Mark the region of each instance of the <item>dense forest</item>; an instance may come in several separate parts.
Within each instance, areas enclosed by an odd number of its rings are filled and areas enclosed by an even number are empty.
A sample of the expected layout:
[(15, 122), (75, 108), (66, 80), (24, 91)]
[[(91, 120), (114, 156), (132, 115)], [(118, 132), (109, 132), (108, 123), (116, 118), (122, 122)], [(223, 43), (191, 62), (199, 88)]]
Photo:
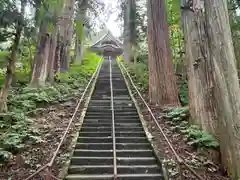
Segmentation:
[[(239, 28), (239, 1), (209, 0), (181, 0), (181, 2), (173, 0), (163, 1), (148, 1), (143, 3), (139, 1), (130, 0), (132, 1), (125, 1), (124, 14), (124, 28), (125, 32), (124, 45), (126, 49), (124, 52), (124, 59), (131, 65), (128, 65), (142, 92), (148, 92), (148, 99), (150, 104), (156, 105), (163, 109), (167, 107), (184, 107), (171, 110), (168, 115), (172, 122), (173, 126), (179, 129), (189, 139), (190, 143), (219, 149), (221, 156), (221, 162), (223, 169), (227, 171), (228, 175), (233, 179), (239, 179), (239, 151), (239, 99), (240, 95), (239, 86), (239, 58), (238, 54)], [(181, 115), (185, 115), (186, 111), (190, 114), (188, 119), (182, 118)], [(188, 124), (186, 129), (185, 123)]]
[[(194, 148), (193, 153), (204, 149), (206, 160), (215, 170), (207, 168), (217, 175), (208, 178), (213, 179), (229, 179), (238, 180), (240, 176), (240, 110), (240, 89), (239, 85), (240, 63), (239, 47), (240, 29), (240, 1), (236, 0), (115, 0), (116, 5), (120, 12), (116, 21), (120, 22), (122, 29), (121, 39), (123, 44), (123, 54), (119, 58), (127, 68), (141, 92), (150, 105), (159, 112), (163, 112), (166, 120), (166, 127), (170, 132), (170, 138), (177, 130), (186, 144)], [(99, 14), (110, 14), (111, 10), (106, 8), (104, 0), (0, 0), (0, 7), (0, 102), (0, 178), (7, 179), (23, 179), (49, 161), (51, 157), (41, 158), (47, 154), (52, 155), (64, 131), (76, 103), (76, 98), (80, 97), (101, 59), (99, 55), (89, 51), (88, 48), (91, 44), (91, 37), (97, 30), (98, 26), (104, 26), (104, 22), (99, 18)], [(66, 148), (61, 151), (66, 154), (59, 159), (54, 174), (58, 174), (65, 161), (69, 158)], [(200, 170), (205, 162), (200, 165), (194, 161), (192, 166), (199, 173), (206, 173)], [(67, 142), (64, 147), (71, 146)]]

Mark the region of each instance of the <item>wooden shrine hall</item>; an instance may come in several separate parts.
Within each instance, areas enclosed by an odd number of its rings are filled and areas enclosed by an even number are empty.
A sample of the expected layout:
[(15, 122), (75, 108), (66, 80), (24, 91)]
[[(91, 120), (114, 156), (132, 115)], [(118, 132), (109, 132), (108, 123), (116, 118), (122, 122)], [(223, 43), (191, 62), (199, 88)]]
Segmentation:
[(110, 56), (115, 57), (121, 55), (123, 52), (123, 44), (117, 38), (113, 36), (111, 32), (108, 30), (106, 34), (100, 38), (97, 42), (90, 47), (89, 48), (90, 51), (95, 52), (101, 55), (106, 56)]

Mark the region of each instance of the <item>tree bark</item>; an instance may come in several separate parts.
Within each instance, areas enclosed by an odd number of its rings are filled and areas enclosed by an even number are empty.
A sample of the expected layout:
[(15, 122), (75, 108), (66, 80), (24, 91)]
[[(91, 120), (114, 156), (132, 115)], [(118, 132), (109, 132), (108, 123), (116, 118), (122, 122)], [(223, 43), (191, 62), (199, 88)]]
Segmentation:
[(61, 15), (63, 8), (61, 3), (59, 7), (53, 7), (54, 11), (54, 16), (56, 19), (55, 23), (54, 21), (53, 24), (53, 30), (51, 36), (50, 43), (50, 47), (48, 61), (48, 72), (47, 79), (52, 85), (54, 82), (55, 72), (55, 62), (57, 58), (57, 60), (59, 59), (55, 56), (58, 55), (57, 48), (58, 43), (59, 27), (59, 16)]
[(62, 37), (64, 46), (63, 45), (63, 50), (62, 55), (60, 60), (61, 64), (60, 70), (61, 72), (65, 72), (68, 70), (70, 61), (71, 60), (70, 55), (70, 49), (72, 40), (73, 30), (72, 18), (74, 13), (74, 10), (75, 0), (65, 0), (65, 5), (64, 10), (60, 24), (60, 36)]
[[(203, 1), (201, 0), (193, 0), (195, 1), (191, 7), (188, 7), (191, 9), (183, 8), (182, 13), (182, 21), (185, 39), (185, 46), (186, 58), (188, 65), (188, 80), (189, 100), (189, 104), (191, 119), (191, 123), (198, 125), (204, 130), (217, 136), (217, 125), (215, 100), (213, 94), (213, 73), (212, 64), (209, 53), (209, 47), (208, 40), (206, 34), (205, 19)], [(181, 7), (187, 7), (189, 0), (182, 0)]]
[[(11, 49), (11, 52), (8, 58), (8, 62), (6, 74), (3, 86), (0, 93), (0, 112), (7, 112), (7, 104), (8, 92), (11, 86), (13, 78), (15, 74), (15, 69), (17, 56), (20, 40), (23, 29), (23, 24), (22, 26), (23, 18), (25, 17), (21, 17), (22, 19), (17, 21), (15, 26), (16, 30), (15, 35)], [(21, 14), (23, 15), (25, 11), (26, 0), (21, 0)]]
[(124, 10), (124, 59), (128, 62), (135, 62), (136, 58), (136, 53), (135, 55), (137, 43), (136, 37), (136, 0), (125, 0), (124, 8), (123, 12)]
[(204, 0), (205, 4), (206, 18), (210, 49), (210, 57), (212, 62), (214, 66), (214, 75), (213, 94), (214, 94), (217, 106), (217, 110), (220, 139), (220, 148), (222, 157), (222, 161), (224, 166), (233, 180), (238, 180), (240, 177), (240, 117), (239, 108), (240, 110), (240, 92), (237, 71), (236, 67), (236, 63), (231, 34), (227, 5), (227, 0)]
[(35, 25), (35, 28), (33, 30), (33, 34), (34, 38), (33, 39), (36, 44), (38, 39), (39, 38), (37, 34), (38, 34), (40, 25), (41, 25), (41, 22), (40, 17), (41, 19), (40, 15), (41, 16), (40, 12), (41, 13), (40, 11), (41, 7), (44, 2), (41, 0), (34, 0), (35, 4), (35, 14), (34, 18), (35, 22), (34, 21)]
[(15, 73), (15, 68), (16, 60), (19, 44), (22, 31), (22, 26), (19, 22), (16, 28), (15, 38), (14, 39), (10, 56), (8, 58), (8, 62), (6, 74), (3, 87), (2, 88), (0, 94), (0, 112), (7, 112), (7, 104), (8, 92), (11, 86), (12, 81), (14, 73)]
[(161, 106), (179, 106), (180, 104), (179, 100), (175, 74), (174, 73), (172, 55), (170, 47), (169, 37), (168, 33), (167, 14), (165, 8), (165, 2), (161, 0), (148, 0), (148, 42), (149, 58), (148, 56), (149, 62), (149, 92), (150, 102), (159, 104)]
[(31, 85), (34, 86), (41, 86), (45, 85), (48, 73), (48, 60), (49, 56), (50, 40), (50, 36), (47, 32), (47, 27), (46, 23), (42, 23), (40, 30), (41, 35), (40, 35), (35, 57), (34, 61), (34, 65), (32, 74)]
[(47, 67), (48, 69), (48, 74), (47, 79), (52, 85), (54, 82), (54, 75), (55, 77), (54, 68), (55, 58), (56, 54), (57, 42), (58, 26), (58, 24), (56, 24), (53, 29), (53, 32), (51, 36), (50, 43), (50, 48), (49, 52), (48, 63)]
[(60, 61), (61, 51), (62, 43), (59, 31), (58, 33), (57, 36), (57, 43), (55, 52), (54, 71), (56, 73), (60, 73)]
[(77, 34), (76, 36), (76, 40), (75, 49), (75, 56), (74, 63), (78, 64), (82, 64), (82, 62), (84, 55), (84, 42), (82, 42), (82, 41), (77, 38), (79, 38)]
[(130, 51), (130, 58), (131, 62), (137, 63), (136, 62), (136, 54), (137, 42), (136, 21), (136, 0), (129, 0), (130, 11), (129, 17), (130, 15), (129, 22), (129, 29), (130, 37), (129, 35)]
[(130, 50), (129, 37), (129, 26), (128, 28), (129, 20), (129, 7), (128, 2), (129, 4), (128, 0), (125, 0), (124, 3), (123, 9), (124, 15), (123, 14), (124, 18), (124, 27), (123, 31), (124, 45), (124, 59), (127, 60), (125, 61), (129, 63), (130, 61), (130, 53), (129, 48)]
[(236, 1), (234, 0), (228, 0), (228, 5), (229, 5), (228, 9), (230, 9), (228, 15), (229, 13), (229, 19), (232, 35), (234, 50), (236, 57), (236, 62), (238, 73), (238, 77), (240, 80), (240, 53), (239, 49), (240, 45), (239, 38), (240, 38), (239, 33), (239, 22), (237, 14), (237, 11), (235, 7), (236, 5)]
[(86, 13), (88, 5), (88, 0), (82, 0), (78, 5), (78, 9), (77, 16), (75, 20), (76, 24), (76, 33), (75, 48), (74, 63), (81, 64), (84, 56), (84, 47), (85, 35), (85, 31)]

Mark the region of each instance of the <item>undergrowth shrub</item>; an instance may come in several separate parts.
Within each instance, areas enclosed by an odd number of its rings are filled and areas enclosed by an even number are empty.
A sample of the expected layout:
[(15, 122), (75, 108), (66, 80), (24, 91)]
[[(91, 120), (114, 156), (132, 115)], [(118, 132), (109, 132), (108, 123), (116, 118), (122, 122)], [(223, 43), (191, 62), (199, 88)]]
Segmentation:
[[(73, 64), (70, 68), (68, 72), (64, 73), (60, 73), (56, 75), (56, 82), (54, 86), (47, 86), (39, 88), (35, 88), (26, 86), (29, 81), (29, 77), (30, 71), (21, 69), (17, 69), (17, 82), (25, 86), (18, 90), (13, 89), (9, 96), (8, 105), (9, 113), (0, 115), (0, 161), (4, 161), (10, 159), (13, 153), (17, 153), (30, 145), (41, 142), (40, 134), (31, 126), (32, 122), (26, 116), (28, 112), (48, 103), (52, 103), (66, 100), (70, 97), (80, 93), (84, 88), (93, 74), (100, 59), (96, 54), (87, 52), (82, 64), (81, 65)], [(1, 84), (1, 77), (0, 82)]]
[(0, 124), (1, 124), (0, 128), (0, 132), (1, 136), (0, 137), (0, 162), (8, 160), (12, 156), (12, 152), (14, 154), (27, 147), (30, 145), (37, 143), (42, 142), (42, 139), (41, 139), (37, 130), (32, 128), (31, 125), (32, 122), (26, 117), (24, 113), (19, 111), (13, 112), (7, 113), (9, 114), (4, 114), (0, 116)]
[(7, 62), (6, 59), (9, 53), (8, 51), (0, 51), (0, 68), (2, 68), (6, 67)]
[(134, 77), (135, 81), (136, 83), (137, 81), (137, 85), (140, 91), (145, 92), (148, 90), (148, 68), (146, 64), (144, 63), (138, 63), (138, 64), (130, 66), (131, 70), (130, 73), (131, 71), (131, 76)]
[(148, 67), (146, 63), (141, 62), (136, 64), (137, 65), (131, 64), (126, 64), (126, 62), (120, 56), (119, 61), (121, 61), (127, 69), (129, 73), (133, 79), (136, 84), (136, 85), (141, 92), (146, 92), (148, 89)]
[[(21, 56), (18, 57), (18, 60), (15, 65), (16, 65), (15, 76), (16, 80), (16, 84), (12, 84), (15, 86), (24, 86), (28, 84), (30, 78), (31, 72), (30, 74), (29, 56), (29, 52), (26, 52), (22, 51)], [(8, 61), (7, 62), (7, 57), (9, 53), (8, 51), (0, 51), (0, 88), (1, 88), (4, 82), (6, 72), (6, 68)], [(15, 83), (15, 78), (14, 81)]]
[[(146, 61), (146, 59), (144, 60), (142, 60), (146, 57), (143, 55), (139, 57), (141, 60), (136, 65), (132, 64), (133, 63), (128, 64), (124, 61), (122, 56), (120, 56), (118, 60), (122, 62), (125, 66), (136, 84), (138, 88), (141, 92), (147, 92), (148, 90), (149, 82), (148, 65)], [(179, 86), (179, 97), (182, 105), (184, 106), (188, 105), (188, 86), (186, 81), (181, 81), (180, 85)]]
[[(20, 87), (27, 86), (27, 85), (29, 82), (31, 73), (29, 68), (26, 68), (26, 69), (22, 67), (18, 67), (20, 68), (16, 68), (15, 75), (16, 80), (16, 84), (13, 84), (13, 87)], [(4, 83), (6, 71), (6, 68), (2, 69), (0, 69), (0, 87), (1, 89)]]
[(167, 114), (165, 117), (168, 119), (169, 119), (169, 123), (174, 127), (172, 128), (179, 130), (185, 137), (188, 142), (189, 145), (192, 145), (196, 147), (216, 148), (219, 148), (219, 144), (215, 138), (210, 134), (206, 132), (201, 130), (198, 126), (194, 125), (189, 125), (188, 121), (187, 121), (189, 117), (189, 108), (187, 107), (181, 107), (183, 108), (178, 108), (170, 109), (166, 110)]
[(31, 72), (30, 68), (25, 67), (27, 68), (20, 67), (22, 68), (16, 68), (16, 73), (15, 71), (16, 77), (16, 82), (15, 86), (20, 86), (18, 87), (26, 86), (27, 86), (27, 85), (29, 82), (31, 74)]
[(4, 69), (0, 69), (0, 88), (2, 88), (3, 83), (4, 85), (5, 74), (5, 70)]
[(19, 94), (11, 96), (11, 97), (8, 102), (9, 106), (11, 109), (11, 110), (15, 111), (20, 108), (23, 112), (31, 111), (32, 110), (38, 108), (36, 107), (45, 103), (49, 103), (53, 102), (62, 97), (61, 93), (59, 92), (57, 88), (53, 87), (49, 86), (51, 87), (45, 86), (47, 87), (37, 88), (27, 87), (23, 88)]
[(188, 105), (188, 85), (186, 81), (185, 81), (181, 82), (181, 83), (179, 87), (179, 92), (181, 104), (184, 106)]

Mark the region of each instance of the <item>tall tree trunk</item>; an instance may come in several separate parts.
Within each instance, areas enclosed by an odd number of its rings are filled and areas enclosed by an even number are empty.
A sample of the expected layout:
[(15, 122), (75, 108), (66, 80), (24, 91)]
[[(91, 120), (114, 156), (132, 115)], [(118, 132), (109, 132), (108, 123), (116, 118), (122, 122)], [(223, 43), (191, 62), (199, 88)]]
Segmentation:
[(239, 47), (240, 49), (239, 35), (235, 35), (237, 36), (233, 36), (234, 40), (233, 45), (234, 43), (234, 49), (236, 57), (236, 62), (238, 74), (239, 81), (240, 79), (240, 54)]
[(76, 36), (76, 40), (75, 49), (75, 56), (74, 63), (79, 64), (81, 64), (84, 56), (84, 42), (82, 42), (82, 41), (77, 38), (79, 38), (77, 34)]
[(13, 43), (11, 50), (11, 53), (8, 58), (8, 62), (6, 74), (3, 87), (2, 88), (0, 94), (0, 112), (7, 112), (7, 104), (8, 92), (11, 86), (12, 81), (14, 73), (15, 73), (15, 66), (18, 49), (21, 35), (22, 31), (22, 26), (19, 22), (16, 28), (16, 32)]
[(136, 34), (136, 0), (125, 0), (124, 9), (123, 8), (124, 14), (124, 59), (128, 62), (134, 62), (136, 59), (136, 48), (137, 44), (136, 39), (137, 35)]
[(48, 72), (47, 79), (52, 85), (54, 82), (55, 72), (55, 62), (57, 58), (57, 60), (59, 59), (55, 56), (58, 55), (57, 49), (58, 41), (58, 36), (60, 32), (59, 31), (60, 28), (59, 27), (60, 22), (58, 21), (60, 20), (59, 17), (61, 15), (63, 8), (63, 3), (60, 2), (60, 3), (59, 7), (53, 7), (54, 11), (54, 17), (56, 17), (56, 21), (54, 22), (53, 23), (53, 29), (50, 41), (50, 47), (48, 61)]
[(130, 50), (129, 35), (129, 25), (128, 27), (129, 21), (129, 11), (130, 11), (128, 3), (130, 2), (128, 0), (124, 0), (123, 10), (124, 14), (123, 17), (125, 18), (123, 19), (124, 21), (123, 36), (124, 40), (124, 59), (128, 62), (130, 62)]
[(72, 39), (73, 32), (73, 28), (72, 19), (74, 11), (75, 0), (65, 0), (65, 5), (61, 23), (60, 24), (60, 35), (63, 39), (63, 45), (64, 43), (62, 55), (60, 58), (61, 63), (61, 67), (60, 68), (61, 72), (65, 72), (68, 70), (70, 61), (70, 50)]
[(179, 106), (180, 104), (179, 100), (177, 87), (176, 82), (176, 78), (174, 74), (172, 56), (170, 46), (168, 33), (167, 14), (165, 8), (165, 2), (161, 0), (148, 0), (148, 40), (149, 62), (149, 92), (150, 102), (159, 104), (161, 106)]
[(131, 61), (136, 63), (136, 54), (137, 42), (136, 21), (136, 0), (129, 0), (129, 7), (130, 5), (129, 10), (130, 8), (129, 13), (129, 37), (130, 49), (131, 47), (130, 52), (130, 59)]
[[(11, 52), (8, 58), (8, 62), (6, 74), (3, 86), (0, 93), (0, 112), (7, 112), (7, 104), (8, 92), (11, 86), (13, 78), (15, 74), (15, 70), (17, 55), (20, 41), (22, 30), (23, 32), (23, 24), (22, 26), (23, 19), (24, 17), (21, 17), (22, 19), (17, 21), (15, 26), (16, 30), (15, 35), (11, 49)], [(25, 10), (26, 0), (21, 0), (21, 14), (24, 16)]]
[(229, 12), (229, 19), (232, 35), (234, 50), (236, 57), (236, 62), (238, 73), (238, 77), (240, 80), (240, 52), (239, 50), (240, 46), (239, 37), (240, 39), (239, 32), (239, 21), (237, 15), (237, 10), (235, 6), (237, 5), (235, 0), (228, 0), (228, 5), (229, 5), (228, 9), (230, 9)]
[(54, 71), (54, 67), (56, 52), (57, 44), (57, 40), (58, 28), (59, 30), (58, 24), (55, 24), (54, 26), (52, 35), (50, 41), (50, 46), (48, 62), (48, 67), (47, 65), (48, 71), (48, 75), (47, 79), (52, 85), (54, 82), (54, 78), (55, 74)]
[(32, 49), (32, 44), (30, 38), (28, 38), (28, 43), (29, 55), (30, 59), (29, 57), (29, 63), (31, 71), (32, 73), (33, 67), (33, 55), (32, 51), (31, 47)]
[(232, 40), (227, 6), (227, 0), (204, 0), (205, 4), (206, 17), (208, 34), (209, 38), (210, 52), (210, 57), (212, 62), (214, 66), (214, 84), (213, 93), (215, 97), (217, 108), (218, 121), (220, 138), (220, 148), (222, 157), (222, 161), (232, 179), (236, 180), (240, 179), (240, 115), (239, 111), (240, 107), (240, 93), (235, 57)]
[(76, 33), (75, 48), (74, 63), (81, 64), (84, 56), (84, 47), (85, 35), (85, 31), (86, 13), (88, 4), (88, 0), (82, 0), (81, 3), (79, 1), (78, 8), (78, 12), (75, 20), (76, 24)]
[[(182, 8), (182, 20), (185, 39), (185, 47), (186, 57), (188, 65), (188, 80), (189, 100), (189, 104), (191, 119), (192, 124), (197, 124), (204, 130), (213, 134), (217, 136), (216, 131), (217, 126), (216, 115), (216, 108), (214, 103), (215, 101), (213, 98), (213, 73), (212, 65), (209, 54), (209, 47), (208, 40), (206, 34), (205, 20), (203, 1), (201, 0), (193, 0), (195, 1), (191, 7), (191, 9), (186, 8)], [(188, 0), (182, 0), (181, 7), (188, 7)]]
[(40, 38), (38, 44), (34, 61), (34, 65), (32, 74), (31, 85), (34, 86), (41, 86), (45, 85), (47, 77), (48, 72), (47, 70), (49, 54), (50, 42), (50, 36), (47, 32), (47, 23), (45, 23), (43, 22), (40, 29), (40, 34), (42, 34), (38, 37)]
[(60, 35), (60, 34), (58, 31), (57, 38), (57, 43), (55, 52), (55, 56), (54, 71), (56, 73), (60, 73), (60, 60), (61, 52), (62, 42), (60, 38), (61, 38)]
[(35, 6), (35, 13), (34, 17), (35, 23), (34, 21), (35, 25), (35, 28), (33, 30), (33, 34), (34, 38), (33, 38), (36, 43), (38, 38), (38, 37), (37, 33), (38, 35), (40, 24), (41, 26), (41, 19), (40, 21), (41, 16), (40, 11), (42, 3), (44, 3), (44, 1), (40, 0), (34, 0)]

